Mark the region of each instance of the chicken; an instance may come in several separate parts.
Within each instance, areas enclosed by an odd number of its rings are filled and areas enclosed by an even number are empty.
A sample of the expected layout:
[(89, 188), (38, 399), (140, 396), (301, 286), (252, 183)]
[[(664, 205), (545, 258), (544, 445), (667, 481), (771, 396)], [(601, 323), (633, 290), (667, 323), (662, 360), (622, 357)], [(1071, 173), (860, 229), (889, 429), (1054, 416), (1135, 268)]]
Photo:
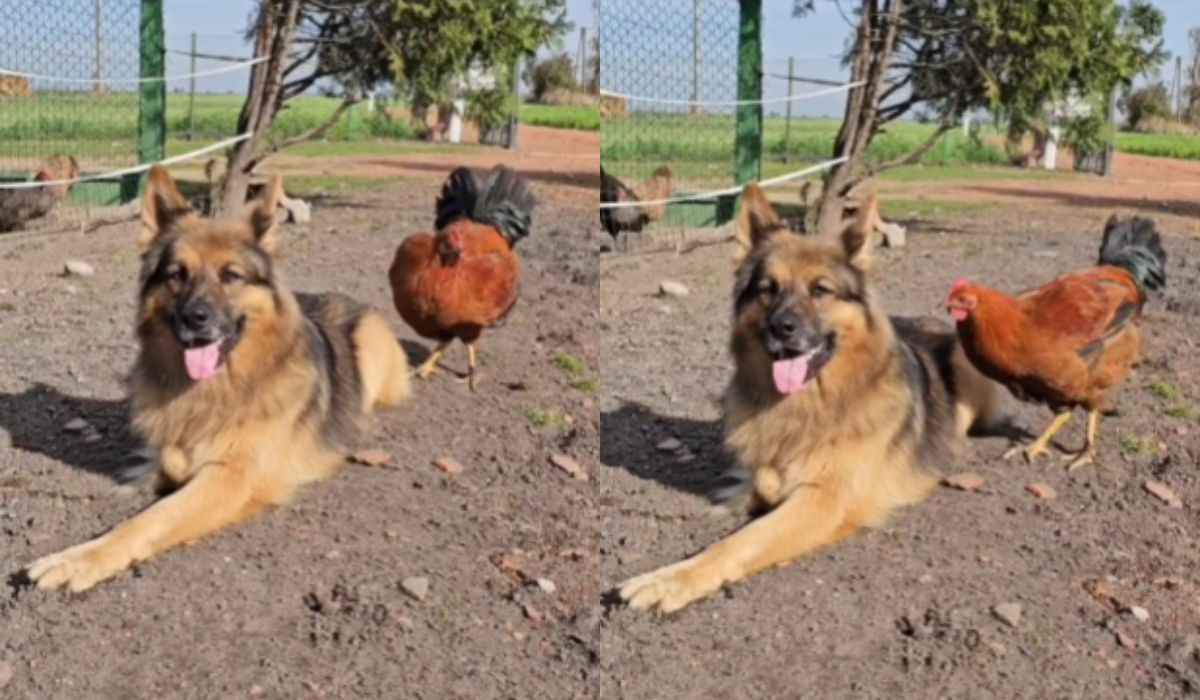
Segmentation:
[(1110, 391), (1124, 380), (1141, 356), (1142, 338), (1138, 325), (1148, 292), (1165, 287), (1167, 257), (1152, 221), (1138, 216), (1124, 221), (1114, 215), (1105, 226), (1097, 267), (1066, 274), (1045, 285), (1013, 297), (961, 279), (955, 282), (946, 302), (967, 356), (985, 375), (1008, 387), (1018, 400), (1047, 404), (1057, 415), (1046, 431), (1026, 448), (1015, 447), (1005, 455), (1006, 459), (1022, 451), (1029, 462), (1044, 454), (1051, 439), (1069, 420), (1075, 407), (1089, 411), (1085, 446), (1080, 452), (1068, 456), (1070, 469), (1094, 462), (1098, 420)]
[[(652, 202), (669, 198), (672, 190), (672, 174), (668, 166), (662, 166), (655, 170), (651, 177), (633, 188), (627, 186), (616, 178), (607, 174), (601, 165), (601, 203), (618, 203), (648, 201)], [(632, 207), (600, 208), (600, 217), (602, 225), (616, 243), (622, 231), (640, 232), (646, 224), (660, 220), (665, 216), (666, 205), (661, 203)]]
[[(27, 222), (46, 216), (65, 198), (71, 186), (62, 184), (30, 188), (10, 189), (0, 189), (0, 232), (8, 232), (22, 229)], [(52, 156), (44, 161), (42, 167), (34, 177), (34, 181), (49, 182), (76, 179), (79, 175), (79, 167), (74, 158), (67, 156)]]
[(476, 391), (476, 344), (484, 329), (495, 325), (509, 313), (518, 299), (521, 265), (514, 251), (515, 244), (529, 234), (534, 203), (525, 180), (505, 166), (496, 166), (482, 186), (470, 170), (460, 167), (450, 174), (436, 203), (435, 234), (419, 233), (407, 237), (397, 249), (389, 273), (395, 307), (404, 321), (422, 336), (437, 341), (437, 348), (415, 372), (422, 380), (436, 373), (438, 361), (456, 337), (467, 345), (469, 388)]

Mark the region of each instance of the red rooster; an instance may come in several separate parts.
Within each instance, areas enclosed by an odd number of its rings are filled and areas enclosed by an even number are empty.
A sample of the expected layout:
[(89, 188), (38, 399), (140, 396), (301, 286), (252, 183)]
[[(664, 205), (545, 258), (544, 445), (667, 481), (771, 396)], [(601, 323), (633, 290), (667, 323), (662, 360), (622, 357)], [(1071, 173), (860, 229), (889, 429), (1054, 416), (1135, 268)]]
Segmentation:
[[(1070, 469), (1094, 462), (1097, 424), (1109, 391), (1125, 379), (1142, 354), (1142, 338), (1138, 326), (1148, 290), (1159, 290), (1166, 284), (1166, 255), (1152, 220), (1137, 217), (1123, 221), (1114, 216), (1106, 223), (1097, 267), (1066, 274), (1045, 285), (1013, 297), (965, 280), (956, 281), (945, 304), (957, 323), (958, 335), (968, 358), (987, 376), (1008, 387), (1017, 399), (1046, 404), (1058, 414), (1046, 431), (1023, 451), (1028, 461), (1043, 454), (1054, 435), (1069, 421), (1074, 408), (1083, 407), (1090, 413), (1085, 444), (1080, 452), (1070, 456)], [(1005, 457), (1021, 452), (1021, 448), (1012, 448)]]
[(468, 168), (458, 167), (447, 179), (436, 205), (435, 234), (420, 233), (409, 236), (399, 245), (389, 272), (394, 304), (401, 317), (421, 336), (437, 340), (438, 346), (416, 371), (417, 377), (428, 378), (436, 371), (438, 361), (455, 338), (466, 344), (468, 352), (468, 385), (473, 392), (476, 388), (476, 344), (484, 329), (493, 326), (508, 314), (518, 298), (521, 268), (513, 247), (529, 233), (534, 202), (524, 179), (505, 166), (498, 165), (482, 185)]

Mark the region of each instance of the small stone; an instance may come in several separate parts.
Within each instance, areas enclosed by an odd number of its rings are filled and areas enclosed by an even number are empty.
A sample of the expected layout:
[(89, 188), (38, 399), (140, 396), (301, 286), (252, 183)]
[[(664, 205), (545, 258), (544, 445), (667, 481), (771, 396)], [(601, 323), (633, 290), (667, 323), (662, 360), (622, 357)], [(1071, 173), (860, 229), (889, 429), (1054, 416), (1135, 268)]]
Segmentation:
[(984, 479), (979, 475), (973, 472), (964, 472), (946, 477), (941, 482), (943, 486), (959, 490), (972, 492), (977, 491), (985, 484)]
[(1135, 619), (1136, 619), (1140, 622), (1145, 622), (1149, 620), (1150, 614), (1148, 610), (1143, 607), (1137, 606), (1130, 606), (1129, 611)]
[(418, 601), (423, 601), (429, 592), (430, 582), (427, 577), (410, 577), (405, 579), (401, 583), (402, 590), (413, 598)]
[(539, 588), (545, 593), (549, 595), (555, 594), (557, 590), (556, 584), (552, 581), (546, 578), (538, 578), (536, 582)]
[(4, 688), (11, 681), (15, 674), (15, 670), (11, 663), (5, 662), (0, 662), (0, 689)]
[(259, 685), (255, 685), (250, 688), (249, 693), (250, 697), (262, 697), (266, 693), (265, 689)]
[(338, 550), (335, 549), (328, 552), (325, 556), (326, 559), (333, 560), (342, 558), (342, 553)]
[(463, 465), (454, 459), (448, 456), (441, 456), (433, 461), (433, 465), (440, 470), (445, 473), (452, 476), (460, 474), (464, 469)]
[(281, 201), (281, 206), (286, 209), (290, 221), (301, 224), (305, 224), (311, 222), (311, 205), (304, 200), (285, 197)]
[(1023, 611), (1023, 606), (1018, 603), (1003, 603), (993, 606), (991, 611), (995, 617), (1011, 627), (1016, 627), (1019, 625)]
[(555, 466), (577, 480), (588, 481), (588, 475), (582, 466), (574, 459), (568, 455), (556, 453), (550, 456), (549, 461)]
[(66, 432), (75, 433), (81, 433), (90, 427), (90, 424), (82, 418), (77, 417), (64, 424), (63, 428)]
[(926, 573), (918, 578), (918, 582), (924, 584), (932, 583), (934, 579), (933, 575)]
[(1001, 658), (1007, 654), (1007, 647), (999, 642), (988, 642), (987, 645), (994, 655)]
[(1136, 649), (1137, 645), (1136, 641), (1133, 638), (1122, 631), (1118, 630), (1115, 634), (1116, 640), (1119, 645), (1127, 649)]
[(523, 612), (533, 625), (537, 625), (544, 621), (544, 615), (534, 607), (528, 603), (523, 604)]
[(1041, 500), (1054, 500), (1057, 495), (1055, 489), (1045, 483), (1032, 483), (1025, 486), (1025, 490)]
[(897, 248), (906, 246), (906, 236), (907, 232), (905, 226), (891, 222), (882, 222), (878, 229), (882, 232), (884, 246), (891, 248)]
[(1174, 508), (1182, 508), (1183, 504), (1179, 497), (1171, 488), (1159, 481), (1148, 480), (1143, 483), (1144, 490), (1160, 500), (1169, 507)]
[(667, 438), (657, 444), (656, 449), (663, 452), (674, 452), (684, 447), (681, 441), (675, 438)]
[(690, 289), (681, 283), (667, 280), (660, 283), (659, 288), (659, 294), (664, 296), (677, 297), (675, 298), (685, 297), (690, 294)]
[(79, 260), (67, 260), (64, 266), (64, 276), (92, 277), (95, 273), (95, 268), (89, 263)]
[(85, 435), (82, 442), (89, 444), (93, 444), (101, 441), (102, 437), (99, 433), (93, 431)]

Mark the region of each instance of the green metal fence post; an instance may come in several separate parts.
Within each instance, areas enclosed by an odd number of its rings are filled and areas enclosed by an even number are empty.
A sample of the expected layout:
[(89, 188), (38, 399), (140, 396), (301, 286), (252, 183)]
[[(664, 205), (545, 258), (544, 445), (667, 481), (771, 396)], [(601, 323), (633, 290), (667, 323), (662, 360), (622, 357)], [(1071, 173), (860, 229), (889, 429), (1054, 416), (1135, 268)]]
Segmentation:
[[(140, 88), (138, 153), (139, 163), (157, 162), (165, 157), (165, 144), (166, 126), (165, 122), (166, 88), (163, 78), (165, 73), (165, 55), (162, 0), (142, 0), (140, 22), (140, 74), (143, 79), (159, 78), (142, 83)], [(122, 192), (124, 200), (125, 187), (123, 182)]]
[[(737, 99), (759, 101), (762, 96), (762, 44), (761, 40), (762, 0), (740, 0), (740, 16), (738, 46), (738, 82)], [(761, 161), (763, 118), (761, 102), (738, 105), (736, 114), (735, 181), (740, 185), (756, 181), (761, 178)], [(722, 223), (732, 217), (732, 206), (720, 206), (717, 220)]]

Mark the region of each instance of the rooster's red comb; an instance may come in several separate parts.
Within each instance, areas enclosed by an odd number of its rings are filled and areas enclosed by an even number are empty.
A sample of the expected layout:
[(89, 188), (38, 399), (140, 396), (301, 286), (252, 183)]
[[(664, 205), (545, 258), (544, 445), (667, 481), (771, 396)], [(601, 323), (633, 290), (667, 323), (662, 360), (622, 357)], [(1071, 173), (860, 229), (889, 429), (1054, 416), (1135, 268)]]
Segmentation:
[(969, 281), (965, 278), (960, 278), (955, 280), (951, 288), (952, 293), (964, 288), (969, 285)]

